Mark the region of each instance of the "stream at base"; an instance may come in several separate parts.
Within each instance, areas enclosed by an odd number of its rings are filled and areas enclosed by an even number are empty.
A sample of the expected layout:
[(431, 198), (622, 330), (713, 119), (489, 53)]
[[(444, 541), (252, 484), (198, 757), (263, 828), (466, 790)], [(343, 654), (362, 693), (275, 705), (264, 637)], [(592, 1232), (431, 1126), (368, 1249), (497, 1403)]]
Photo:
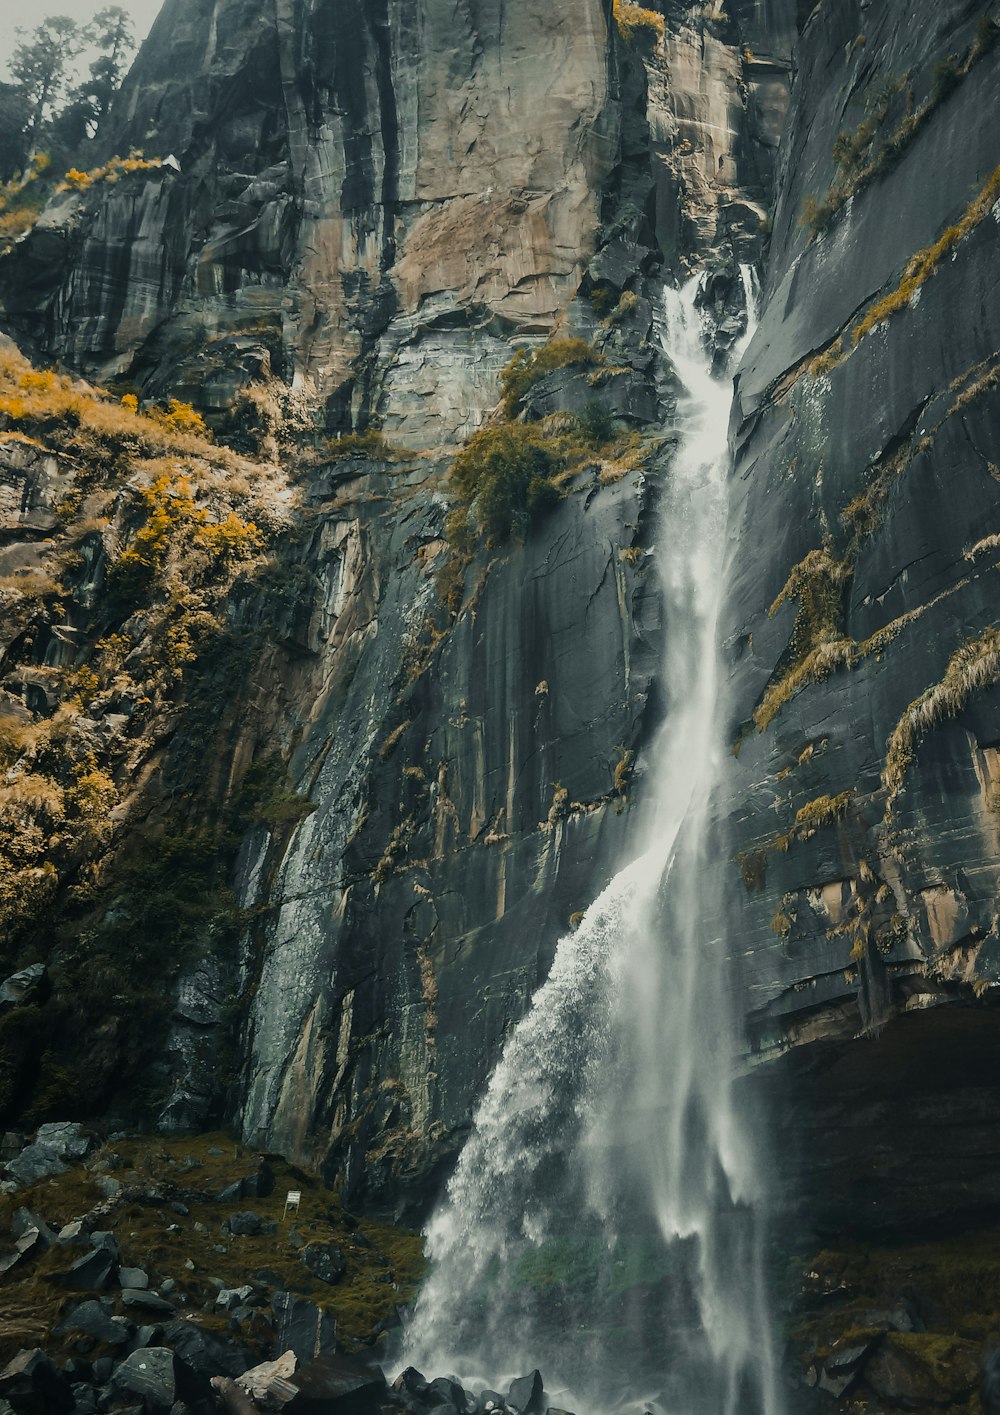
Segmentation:
[[(733, 1099), (737, 1023), (729, 993), (726, 941), (705, 923), (715, 917), (721, 864), (711, 853), (709, 810), (723, 750), (716, 621), (724, 589), (731, 380), (712, 376), (709, 330), (697, 306), (699, 276), (677, 289), (664, 290), (663, 346), (682, 386), (677, 415), (679, 442), (663, 497), (655, 555), (664, 593), (667, 714), (651, 753), (646, 791), (653, 796), (645, 852), (613, 880), (558, 947), (550, 974), (510, 1037), (489, 1082), (452, 1180), (426, 1231), (431, 1268), (406, 1333), (404, 1361), (432, 1375), (455, 1372), (465, 1386), (505, 1390), (512, 1377), (541, 1368), (551, 1403), (585, 1414), (622, 1406), (677, 1415), (780, 1415), (763, 1268), (767, 1189), (751, 1126)], [(753, 330), (749, 328), (730, 360), (734, 367)], [(750, 272), (742, 275), (752, 327)]]

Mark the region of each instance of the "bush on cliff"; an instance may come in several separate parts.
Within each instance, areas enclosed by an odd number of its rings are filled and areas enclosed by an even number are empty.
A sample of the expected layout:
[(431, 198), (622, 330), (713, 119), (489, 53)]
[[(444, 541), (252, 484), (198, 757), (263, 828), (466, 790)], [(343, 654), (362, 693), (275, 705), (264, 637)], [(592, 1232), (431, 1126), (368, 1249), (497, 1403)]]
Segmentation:
[(501, 373), (501, 382), (504, 410), (508, 417), (515, 416), (530, 389), (546, 375), (559, 368), (577, 366), (594, 366), (603, 364), (604, 360), (586, 340), (579, 338), (551, 339), (536, 350), (519, 349)]
[(555, 503), (561, 495), (552, 478), (558, 464), (538, 431), (529, 425), (512, 424), (486, 427), (473, 435), (460, 451), (453, 465), (452, 477), (456, 489), (470, 509), (479, 528), (492, 544), (512, 538), (523, 538), (534, 514)]

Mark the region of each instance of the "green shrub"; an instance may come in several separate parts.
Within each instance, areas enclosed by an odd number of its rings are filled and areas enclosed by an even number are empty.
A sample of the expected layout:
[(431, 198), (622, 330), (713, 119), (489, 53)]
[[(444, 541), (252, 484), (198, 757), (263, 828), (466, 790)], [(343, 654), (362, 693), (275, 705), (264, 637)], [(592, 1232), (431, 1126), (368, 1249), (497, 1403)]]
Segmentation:
[(580, 431), (585, 441), (594, 448), (602, 447), (614, 439), (616, 430), (613, 416), (606, 406), (597, 398), (590, 398), (584, 406), (579, 416)]
[(516, 424), (486, 427), (474, 434), (460, 451), (453, 464), (452, 477), (455, 488), (470, 508), (475, 521), (491, 543), (502, 542), (512, 537), (523, 539), (533, 515), (558, 501), (560, 492), (551, 479), (558, 466), (543, 438), (531, 426)]
[(593, 366), (603, 364), (603, 359), (588, 342), (580, 338), (552, 339), (536, 350), (518, 350), (504, 369), (500, 380), (505, 412), (509, 418), (515, 415), (530, 389), (546, 375), (559, 368), (575, 366)]

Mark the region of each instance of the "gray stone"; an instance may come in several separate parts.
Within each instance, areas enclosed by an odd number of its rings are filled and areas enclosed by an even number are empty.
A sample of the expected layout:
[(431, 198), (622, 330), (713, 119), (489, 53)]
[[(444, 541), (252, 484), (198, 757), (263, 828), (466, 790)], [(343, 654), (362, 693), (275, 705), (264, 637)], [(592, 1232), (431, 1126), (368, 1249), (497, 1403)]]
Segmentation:
[(107, 1248), (101, 1247), (90, 1252), (77, 1259), (68, 1270), (52, 1275), (51, 1280), (59, 1285), (72, 1291), (101, 1291), (107, 1286), (117, 1267), (117, 1260), (114, 1252)]
[(31, 1144), (24, 1148), (19, 1155), (8, 1163), (6, 1169), (7, 1177), (21, 1187), (25, 1187), (35, 1183), (42, 1179), (52, 1177), (67, 1172), (67, 1167), (53, 1149), (35, 1144)]
[(507, 1403), (517, 1409), (521, 1415), (542, 1415), (546, 1405), (543, 1394), (543, 1383), (541, 1373), (536, 1369), (527, 1375), (512, 1381), (507, 1396)]
[(231, 1214), (227, 1220), (229, 1230), (233, 1235), (250, 1236), (258, 1234), (261, 1230), (262, 1225), (259, 1216), (250, 1210)]
[[(116, 1316), (110, 1299), (87, 1300), (69, 1310), (55, 1329), (57, 1333), (80, 1332), (93, 1337), (100, 1342), (118, 1346), (125, 1345), (133, 1336), (134, 1326), (124, 1318)], [(99, 1381), (107, 1378), (97, 1374), (97, 1362), (95, 1362), (95, 1378)]]
[(146, 1313), (165, 1316), (173, 1316), (175, 1310), (172, 1304), (164, 1299), (157, 1293), (146, 1289), (134, 1288), (122, 1288), (122, 1300), (124, 1305), (132, 1314), (140, 1317)]
[(12, 1007), (37, 1000), (45, 990), (47, 982), (47, 972), (44, 964), (34, 964), (11, 975), (0, 984), (0, 1014)]
[(307, 1299), (281, 1291), (273, 1293), (271, 1303), (275, 1321), (275, 1343), (273, 1354), (275, 1358), (290, 1349), (302, 1363), (311, 1361), (325, 1351), (332, 1349), (336, 1334), (336, 1325), (331, 1315)]
[(288, 1381), (298, 1391), (283, 1408), (291, 1415), (374, 1415), (386, 1395), (386, 1384), (380, 1369), (365, 1366), (347, 1356), (327, 1354), (299, 1366)]
[(340, 1281), (346, 1272), (347, 1264), (342, 1252), (331, 1244), (309, 1243), (301, 1250), (300, 1259), (316, 1278), (331, 1285)]
[(21, 1351), (0, 1372), (0, 1398), (6, 1401), (21, 1415), (59, 1415), (72, 1409), (74, 1397), (70, 1385), (60, 1374), (49, 1357), (39, 1348)]
[(122, 1288), (145, 1289), (149, 1287), (149, 1279), (147, 1273), (142, 1269), (130, 1267), (120, 1267), (118, 1274), (119, 1283)]
[(141, 1397), (146, 1409), (169, 1411), (178, 1395), (175, 1374), (175, 1353), (167, 1347), (153, 1347), (134, 1351), (115, 1369), (112, 1379), (114, 1384), (121, 1390)]
[(40, 1126), (35, 1137), (35, 1144), (50, 1149), (62, 1159), (81, 1159), (88, 1153), (94, 1142), (92, 1137), (84, 1133), (82, 1125), (76, 1122), (52, 1122)]
[(75, 1219), (63, 1226), (57, 1234), (57, 1242), (62, 1246), (89, 1246), (89, 1232), (83, 1220)]

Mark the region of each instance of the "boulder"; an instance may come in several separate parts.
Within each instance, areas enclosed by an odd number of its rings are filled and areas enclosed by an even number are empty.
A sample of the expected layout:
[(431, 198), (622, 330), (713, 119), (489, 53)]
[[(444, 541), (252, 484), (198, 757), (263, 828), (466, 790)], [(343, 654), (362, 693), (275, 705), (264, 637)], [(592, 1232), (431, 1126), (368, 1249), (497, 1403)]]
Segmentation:
[(312, 1301), (284, 1292), (276, 1292), (272, 1298), (272, 1310), (275, 1321), (275, 1356), (291, 1349), (300, 1361), (309, 1362), (334, 1345), (336, 1326), (334, 1319)]
[(453, 1407), (459, 1412), (464, 1412), (466, 1408), (466, 1393), (460, 1384), (451, 1377), (440, 1377), (431, 1381), (427, 1391), (439, 1397), (440, 1405), (449, 1405)]
[(73, 1393), (69, 1384), (57, 1370), (50, 1358), (39, 1348), (20, 1351), (0, 1373), (0, 1399), (7, 1401), (19, 1415), (59, 1415), (72, 1409), (74, 1401)]
[(247, 1299), (253, 1294), (253, 1288), (247, 1285), (236, 1289), (224, 1288), (219, 1291), (216, 1298), (216, 1307), (223, 1310), (231, 1310), (247, 1303)]
[(34, 1251), (40, 1251), (43, 1246), (38, 1229), (32, 1228), (25, 1231), (17, 1240), (13, 1251), (0, 1257), (0, 1276), (9, 1271)]
[(55, 1176), (67, 1172), (67, 1167), (53, 1151), (33, 1143), (23, 1149), (19, 1155), (8, 1163), (6, 1169), (7, 1177), (20, 1187), (26, 1187), (35, 1183), (42, 1179)]
[(126, 1267), (120, 1267), (118, 1274), (119, 1285), (123, 1288), (135, 1289), (139, 1290), (149, 1288), (149, 1281), (148, 1274), (140, 1268)]
[(517, 1409), (523, 1415), (541, 1415), (545, 1408), (542, 1376), (536, 1368), (527, 1375), (514, 1380), (509, 1387), (507, 1403)]
[(63, 1226), (57, 1235), (57, 1242), (62, 1246), (81, 1246), (89, 1244), (89, 1235), (83, 1220), (77, 1219)]
[(836, 1348), (825, 1361), (818, 1378), (818, 1388), (837, 1398), (846, 1392), (859, 1376), (868, 1358), (878, 1344), (881, 1336), (877, 1335), (870, 1340), (855, 1342)]
[(865, 1365), (864, 1382), (888, 1404), (920, 1409), (927, 1405), (951, 1405), (964, 1402), (975, 1388), (979, 1378), (979, 1348), (976, 1343), (949, 1336), (908, 1333), (888, 1333)]
[(0, 1014), (13, 1007), (26, 1003), (42, 1000), (47, 989), (47, 975), (45, 965), (38, 963), (29, 966), (7, 977), (0, 985)]
[(261, 1232), (262, 1223), (258, 1215), (251, 1211), (241, 1211), (231, 1214), (227, 1222), (230, 1233), (241, 1236), (253, 1236)]
[(386, 1394), (386, 1383), (380, 1368), (366, 1366), (344, 1355), (327, 1354), (300, 1366), (290, 1378), (289, 1382), (297, 1392), (282, 1408), (290, 1415), (376, 1415)]
[(332, 1245), (319, 1243), (308, 1243), (300, 1253), (300, 1259), (319, 1281), (332, 1285), (338, 1283), (346, 1272), (346, 1262), (341, 1251)]
[(289, 1350), (274, 1360), (259, 1364), (239, 1377), (236, 1384), (256, 1402), (267, 1403), (275, 1401), (283, 1403), (295, 1395), (295, 1389), (289, 1383), (299, 1364), (294, 1352)]
[(246, 1371), (251, 1359), (250, 1353), (239, 1346), (222, 1340), (191, 1322), (176, 1318), (163, 1328), (162, 1340), (164, 1345), (170, 1346), (187, 1365), (199, 1375), (207, 1379), (215, 1375), (235, 1377)]
[(91, 1233), (90, 1238), (91, 1247), (96, 1250), (105, 1250), (111, 1253), (116, 1263), (120, 1262), (120, 1254), (116, 1238), (113, 1232), (98, 1230)]
[(41, 1217), (26, 1208), (21, 1208), (15, 1211), (11, 1225), (11, 1233), (15, 1239), (19, 1238), (32, 1228), (38, 1232), (40, 1244), (44, 1249), (52, 1246), (56, 1241), (56, 1234)]
[(173, 1305), (155, 1292), (146, 1289), (136, 1288), (122, 1288), (122, 1299), (124, 1306), (140, 1317), (146, 1314), (166, 1316), (173, 1316), (175, 1311)]
[(94, 1142), (92, 1137), (84, 1133), (82, 1125), (77, 1122), (52, 1122), (40, 1126), (35, 1137), (35, 1144), (51, 1150), (63, 1159), (82, 1159), (92, 1147)]
[[(115, 1315), (110, 1298), (88, 1300), (71, 1309), (54, 1329), (55, 1334), (79, 1332), (92, 1337), (99, 1342), (113, 1346), (124, 1346), (131, 1338), (134, 1332), (134, 1326), (126, 1319)], [(94, 1379), (103, 1380), (106, 1376), (96, 1375)], [(95, 1373), (99, 1363), (95, 1362)]]
[(175, 1353), (166, 1347), (137, 1350), (125, 1359), (114, 1372), (112, 1382), (119, 1390), (138, 1395), (149, 1408), (169, 1411), (177, 1396), (175, 1373)]
[(140, 1396), (146, 1411), (169, 1411), (178, 1399), (190, 1407), (211, 1397), (211, 1389), (207, 1380), (192, 1370), (175, 1351), (165, 1346), (135, 1350), (114, 1371), (111, 1382), (119, 1391)]
[(53, 1275), (51, 1280), (59, 1285), (72, 1291), (101, 1291), (107, 1286), (117, 1266), (115, 1254), (109, 1249), (101, 1247), (91, 1251), (75, 1261), (68, 1270)]
[(215, 1194), (215, 1201), (221, 1203), (235, 1203), (242, 1199), (261, 1198), (267, 1197), (274, 1191), (275, 1179), (274, 1172), (266, 1162), (262, 1162), (256, 1170), (229, 1184)]

